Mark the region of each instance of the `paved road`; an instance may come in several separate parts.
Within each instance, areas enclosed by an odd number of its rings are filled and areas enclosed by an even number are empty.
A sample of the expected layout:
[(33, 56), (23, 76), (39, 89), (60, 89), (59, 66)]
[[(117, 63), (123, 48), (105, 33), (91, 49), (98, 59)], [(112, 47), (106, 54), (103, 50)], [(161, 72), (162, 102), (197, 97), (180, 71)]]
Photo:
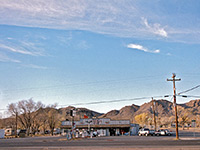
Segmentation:
[(179, 136), (182, 137), (195, 137), (193, 138), (197, 137), (200, 137), (200, 131), (194, 131), (186, 130), (182, 130), (180, 131), (179, 132)]
[(162, 148), (163, 150), (168, 149), (176, 149), (189, 150), (191, 149), (200, 150), (200, 138), (186, 137), (182, 137), (182, 139), (180, 140), (175, 140), (175, 136), (169, 137), (149, 137), (129, 136), (107, 137), (100, 137), (89, 139), (91, 138), (83, 139), (79, 139), (75, 140), (67, 141), (65, 137), (57, 137), (53, 136), (55, 137), (30, 137), (26, 138), (10, 139), (1, 139), (0, 142), (0, 149), (3, 150), (10, 150), (16, 149), (14, 150), (41, 149), (46, 149), (44, 150), (50, 149), (54, 150), (58, 149), (62, 150), (63, 149), (74, 149), (72, 150), (81, 149), (106, 149), (104, 150), (111, 149), (144, 149), (142, 150), (149, 149), (158, 149)]

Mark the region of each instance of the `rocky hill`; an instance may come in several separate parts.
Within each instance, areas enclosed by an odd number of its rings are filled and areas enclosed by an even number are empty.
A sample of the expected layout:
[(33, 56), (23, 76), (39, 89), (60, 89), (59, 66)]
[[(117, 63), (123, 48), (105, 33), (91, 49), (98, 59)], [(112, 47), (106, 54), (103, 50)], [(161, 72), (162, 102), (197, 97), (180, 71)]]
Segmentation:
[[(149, 102), (144, 104), (140, 106), (133, 104), (132, 105), (123, 107), (119, 110), (112, 110), (107, 113), (104, 114), (93, 111), (86, 108), (76, 108), (72, 106), (71, 106), (64, 108), (60, 108), (59, 111), (65, 118), (70, 120), (71, 119), (70, 114), (70, 110), (72, 109), (76, 109), (76, 115), (75, 120), (79, 120), (80, 118), (84, 118), (84, 116), (88, 116), (88, 118), (95, 118), (93, 117), (100, 118), (109, 118), (113, 120), (127, 120), (127, 119), (134, 123), (136, 123), (135, 118), (135, 116), (145, 113), (147, 114), (149, 118), (153, 118), (152, 101)], [(174, 107), (173, 103), (169, 101), (161, 99), (162, 100), (156, 100), (155, 103), (155, 109), (157, 120), (164, 123), (172, 122), (174, 119), (175, 114)], [(178, 114), (180, 118), (185, 115), (186, 115), (191, 119), (199, 115), (200, 117), (200, 100), (192, 100), (188, 102), (183, 104), (177, 104)]]
[[(124, 119), (130, 119), (131, 122), (135, 122), (135, 116), (139, 115), (140, 114), (145, 113), (147, 114), (149, 118), (153, 118), (152, 101), (144, 104), (140, 106), (135, 105), (127, 106), (124, 107), (119, 110), (113, 110), (99, 117), (102, 118), (109, 118), (114, 120), (115, 119), (119, 120)], [(172, 102), (165, 100), (158, 100), (156, 101), (155, 102), (155, 110), (157, 119), (161, 122), (167, 123), (169, 121), (174, 120), (175, 111), (174, 110), (174, 106)], [(189, 118), (193, 118), (196, 116), (200, 115), (200, 100), (191, 100), (190, 102), (182, 104), (177, 104), (178, 111), (178, 115), (180, 118), (185, 115), (189, 116), (187, 117)]]
[[(90, 118), (109, 118), (113, 120), (129, 120), (133, 123), (137, 123), (134, 118), (138, 115), (145, 113), (148, 118), (148, 120), (152, 121), (153, 119), (152, 101), (139, 106), (134, 104), (131, 104), (133, 105), (123, 107), (119, 110), (112, 110), (107, 113), (104, 114), (93, 111), (86, 108), (76, 108), (72, 106), (67, 107), (58, 109), (55, 110), (60, 114), (59, 116), (59, 120), (64, 120), (66, 119), (71, 120), (70, 112), (71, 108), (76, 110), (76, 115), (74, 119), (77, 120), (87, 117)], [(174, 106), (172, 102), (165, 100), (160, 99), (162, 100), (159, 100), (155, 101), (155, 108), (156, 116), (158, 124), (159, 124), (159, 122), (163, 124), (168, 124), (172, 123), (175, 119), (174, 117), (175, 115)], [(187, 116), (187, 117), (190, 121), (194, 119), (198, 122), (200, 122), (200, 100), (192, 100), (188, 102), (183, 104), (177, 104), (178, 116), (180, 120), (183, 116)], [(10, 126), (15, 125), (15, 118), (12, 117), (8, 118), (0, 119), (0, 127), (3, 128), (3, 126)], [(45, 111), (43, 109), (39, 109), (37, 113), (41, 114)], [(43, 108), (47, 111), (51, 109), (56, 109), (54, 108)]]
[(76, 116), (74, 118), (75, 120), (79, 120), (80, 118), (89, 117), (87, 118), (92, 118), (97, 117), (97, 118), (102, 115), (104, 114), (100, 113), (90, 110), (86, 108), (76, 108), (72, 106), (71, 106), (64, 108), (60, 108), (59, 111), (60, 114), (65, 118), (69, 120), (71, 119), (70, 112), (71, 108), (72, 109), (76, 110)]

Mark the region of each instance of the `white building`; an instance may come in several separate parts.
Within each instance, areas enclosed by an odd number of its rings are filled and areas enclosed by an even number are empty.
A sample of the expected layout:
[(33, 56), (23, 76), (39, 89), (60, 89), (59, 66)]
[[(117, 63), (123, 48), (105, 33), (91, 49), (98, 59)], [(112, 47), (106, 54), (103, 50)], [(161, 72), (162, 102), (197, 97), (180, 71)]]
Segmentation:
[[(131, 135), (136, 135), (139, 129), (139, 125), (137, 124), (132, 124), (131, 125), (130, 120), (113, 120), (106, 118), (99, 118), (101, 119), (96, 118), (94, 119), (81, 119), (78, 121), (73, 121), (73, 130), (77, 129), (80, 130), (86, 130), (90, 131), (91, 130), (96, 131), (102, 136), (111, 136), (128, 134)], [(61, 128), (66, 130), (71, 130), (72, 128), (72, 120), (70, 121), (62, 121)]]

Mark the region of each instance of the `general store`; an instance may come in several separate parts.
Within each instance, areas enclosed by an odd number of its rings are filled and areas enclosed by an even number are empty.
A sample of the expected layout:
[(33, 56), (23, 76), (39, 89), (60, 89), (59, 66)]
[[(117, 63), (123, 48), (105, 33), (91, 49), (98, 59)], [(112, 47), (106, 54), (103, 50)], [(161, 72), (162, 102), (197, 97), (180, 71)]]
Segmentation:
[(136, 135), (139, 129), (139, 125), (137, 124), (132, 124), (131, 125), (130, 120), (112, 120), (108, 118), (94, 118), (92, 119), (81, 119), (77, 121), (70, 120), (62, 121), (61, 125), (61, 129), (66, 132), (68, 132), (72, 130), (77, 131), (77, 130), (82, 132), (85, 131), (94, 131), (98, 132), (98, 135), (101, 136), (109, 136), (128, 135)]

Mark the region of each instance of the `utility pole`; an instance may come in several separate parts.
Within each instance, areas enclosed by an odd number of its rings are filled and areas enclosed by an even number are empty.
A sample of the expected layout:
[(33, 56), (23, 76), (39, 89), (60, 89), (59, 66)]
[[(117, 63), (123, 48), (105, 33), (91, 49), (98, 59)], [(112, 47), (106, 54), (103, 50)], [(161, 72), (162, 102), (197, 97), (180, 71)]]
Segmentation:
[(15, 117), (16, 121), (16, 126), (15, 131), (16, 129), (15, 134), (16, 139), (17, 137), (17, 133), (18, 121), (17, 123), (18, 119), (18, 112), (16, 110), (16, 119)]
[(74, 139), (74, 116), (72, 116), (72, 139)]
[(176, 97), (176, 92), (175, 81), (181, 81), (181, 79), (175, 79), (176, 75), (177, 74), (173, 73), (172, 78), (173, 79), (167, 79), (167, 81), (173, 81), (173, 91), (174, 95), (173, 93), (174, 101), (175, 116), (176, 130), (176, 139), (179, 140), (178, 127), (178, 119), (177, 112)]
[(154, 126), (156, 132), (156, 121), (155, 110), (155, 106), (154, 108), (155, 104), (155, 100), (153, 98), (152, 96), (152, 107), (154, 118), (154, 124), (155, 128)]
[(74, 116), (76, 115), (76, 111), (73, 109), (70, 110), (70, 115), (72, 118), (72, 139), (74, 139), (74, 126), (75, 128), (74, 124), (75, 126), (74, 121)]

